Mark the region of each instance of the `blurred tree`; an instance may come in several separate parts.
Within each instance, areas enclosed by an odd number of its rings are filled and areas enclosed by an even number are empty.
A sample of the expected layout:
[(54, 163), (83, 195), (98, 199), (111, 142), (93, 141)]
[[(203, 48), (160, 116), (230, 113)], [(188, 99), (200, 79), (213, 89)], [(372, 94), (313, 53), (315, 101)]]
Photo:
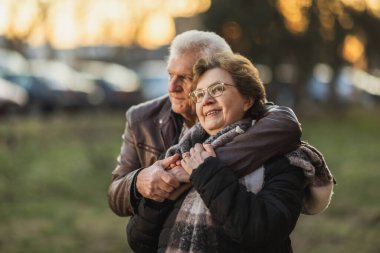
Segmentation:
[[(333, 68), (335, 74), (331, 80), (333, 84), (340, 68), (347, 63), (357, 68), (368, 70), (368, 60), (371, 60), (372, 64), (378, 66), (379, 62), (378, 54), (380, 50), (378, 46), (380, 41), (380, 1), (342, 0), (270, 0), (266, 1), (252, 0), (213, 0), (210, 10), (202, 15), (207, 29), (215, 31), (223, 36), (230, 44), (234, 51), (246, 55), (255, 62), (268, 65), (274, 72), (274, 83), (282, 83), (286, 81), (292, 81), (289, 85), (294, 92), (297, 105), (302, 105), (305, 97), (305, 86), (312, 73), (314, 66), (318, 63), (324, 63)], [(331, 102), (335, 101), (333, 85), (330, 85), (332, 93)], [(278, 68), (281, 66), (288, 66), (288, 68)], [(287, 74), (290, 78), (284, 78)], [(295, 69), (290, 67), (295, 65)]]
[[(1, 17), (3, 22), (5, 21), (7, 25), (6, 25), (3, 39), (5, 43), (6, 47), (25, 55), (25, 51), (28, 45), (27, 41), (29, 37), (31, 37), (34, 31), (36, 31), (46, 19), (47, 11), (48, 7), (48, 3), (41, 1), (36, 2), (23, 2), (7, 6), (7, 15)], [(25, 7), (20, 11), (18, 7), (21, 5)], [(0, 6), (0, 7), (4, 8), (6, 6)]]

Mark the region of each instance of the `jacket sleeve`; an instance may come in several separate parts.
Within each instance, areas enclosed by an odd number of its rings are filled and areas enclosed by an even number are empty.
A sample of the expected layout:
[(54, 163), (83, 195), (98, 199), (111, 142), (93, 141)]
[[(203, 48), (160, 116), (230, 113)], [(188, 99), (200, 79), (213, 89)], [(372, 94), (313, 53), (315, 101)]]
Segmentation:
[(213, 217), (222, 227), (224, 234), (233, 241), (252, 252), (269, 250), (279, 245), (288, 238), (296, 223), (301, 211), (303, 192), (305, 181), (301, 169), (290, 165), (287, 159), (283, 157), (270, 164), (265, 170), (265, 183), (261, 191), (257, 194), (250, 192), (240, 183), (238, 179), (232, 171), (221, 166), (221, 162), (218, 158), (212, 157), (205, 160), (205, 162), (191, 174), (191, 181), (198, 192), (209, 209)]
[[(237, 167), (239, 163), (242, 168), (248, 168), (249, 166), (257, 168), (270, 158), (276, 156), (285, 154), (299, 147), (301, 143), (301, 127), (294, 112), (290, 109), (291, 108), (273, 105), (267, 105), (265, 115), (261, 118), (243, 134), (236, 137), (228, 144), (217, 148), (216, 153), (217, 155), (226, 166), (232, 168)], [(234, 155), (238, 152), (242, 159), (234, 159)], [(241, 174), (238, 175), (239, 177), (245, 175), (246, 170), (241, 170)]]
[(111, 209), (114, 213), (120, 216), (128, 216), (134, 213), (133, 202), (131, 199), (131, 194), (133, 194), (132, 184), (138, 170), (141, 166), (139, 161), (135, 144), (135, 140), (131, 126), (132, 121), (130, 115), (130, 109), (127, 113), (127, 121), (125, 129), (122, 138), (123, 142), (121, 148), (120, 153), (117, 159), (117, 166), (112, 173), (112, 181), (108, 189), (108, 202)]

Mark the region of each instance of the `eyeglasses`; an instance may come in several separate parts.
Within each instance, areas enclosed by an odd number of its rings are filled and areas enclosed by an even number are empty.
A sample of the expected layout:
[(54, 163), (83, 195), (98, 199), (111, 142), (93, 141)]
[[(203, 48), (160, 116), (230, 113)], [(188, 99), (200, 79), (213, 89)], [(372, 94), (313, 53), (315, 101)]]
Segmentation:
[(214, 98), (222, 95), (224, 90), (224, 85), (231, 86), (236, 86), (221, 82), (217, 82), (204, 89), (197, 89), (189, 93), (189, 97), (195, 102), (193, 103), (200, 103), (203, 99), (206, 94), (206, 90), (210, 96)]

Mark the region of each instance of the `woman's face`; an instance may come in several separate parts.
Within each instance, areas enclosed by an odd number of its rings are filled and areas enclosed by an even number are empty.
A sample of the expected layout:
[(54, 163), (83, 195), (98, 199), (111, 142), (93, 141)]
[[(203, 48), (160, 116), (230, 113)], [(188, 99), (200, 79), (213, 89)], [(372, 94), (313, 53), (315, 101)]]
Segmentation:
[(196, 111), (199, 122), (209, 135), (213, 135), (226, 126), (242, 119), (245, 113), (253, 104), (253, 99), (246, 99), (241, 95), (236, 87), (234, 87), (235, 83), (233, 82), (232, 78), (228, 72), (220, 68), (215, 68), (207, 71), (202, 75), (198, 81), (196, 89), (199, 90), (205, 89), (217, 83), (225, 83), (223, 93), (217, 97), (213, 97), (206, 91), (202, 100), (198, 103), (196, 103)]

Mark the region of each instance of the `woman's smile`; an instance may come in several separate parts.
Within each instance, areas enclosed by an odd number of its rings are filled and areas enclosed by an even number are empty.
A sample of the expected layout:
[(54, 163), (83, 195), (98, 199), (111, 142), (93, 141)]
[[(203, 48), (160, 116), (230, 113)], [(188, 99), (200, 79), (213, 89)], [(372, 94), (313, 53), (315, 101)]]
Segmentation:
[(204, 114), (206, 118), (214, 117), (218, 115), (221, 111), (221, 110), (216, 109), (212, 109), (207, 111), (204, 113)]

